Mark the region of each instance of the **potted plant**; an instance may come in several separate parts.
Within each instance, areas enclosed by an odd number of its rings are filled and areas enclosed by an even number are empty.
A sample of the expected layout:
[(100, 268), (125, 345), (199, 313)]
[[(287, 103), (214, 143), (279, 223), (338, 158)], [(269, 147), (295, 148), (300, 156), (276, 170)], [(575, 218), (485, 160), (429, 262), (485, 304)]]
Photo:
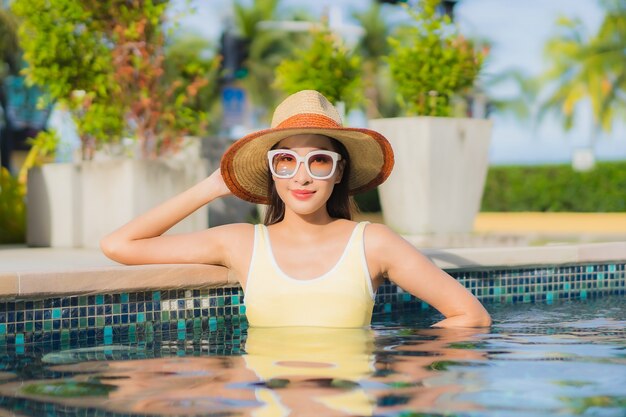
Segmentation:
[[(87, 0), (79, 2), (71, 0), (15, 0), (11, 7), (21, 19), (20, 40), (28, 66), (24, 71), (29, 81), (42, 87), (48, 92), (50, 100), (68, 109), (76, 125), (81, 144), (81, 160), (75, 163), (45, 165), (30, 173), (27, 195), (28, 209), (27, 243), (38, 246), (69, 246), (96, 247), (102, 236), (163, 199), (194, 183), (207, 174), (206, 162), (200, 157), (197, 142), (195, 148), (187, 147), (188, 137), (202, 134), (208, 120), (206, 107), (199, 98), (214, 95), (218, 68), (217, 59), (195, 60), (182, 68), (166, 66), (167, 47), (164, 24), (167, 1), (149, 0)], [(200, 210), (178, 226), (177, 231), (193, 230), (207, 225), (207, 212)]]
[(363, 100), (362, 91), (362, 77), (360, 57), (343, 45), (342, 40), (322, 24), (322, 28), (312, 30), (310, 43), (309, 47), (297, 49), (294, 53), (294, 58), (283, 60), (276, 70), (276, 78), (275, 85), (288, 95), (307, 89), (316, 90), (321, 93), (343, 113), (361, 104)]
[(413, 235), (463, 233), (471, 232), (475, 216), (479, 209), (488, 166), (488, 150), (491, 128), (491, 121), (455, 116), (455, 100), (473, 87), (483, 63), (485, 51), (476, 49), (472, 42), (459, 34), (449, 17), (438, 13), (439, 0), (423, 0), (413, 9), (407, 8), (414, 21), (414, 25), (401, 28), (396, 37), (389, 38), (391, 51), (387, 59), (405, 117), (370, 120), (369, 127), (385, 135), (392, 145), (396, 159), (394, 171), (386, 182), (378, 188), (385, 223), (402, 234)]

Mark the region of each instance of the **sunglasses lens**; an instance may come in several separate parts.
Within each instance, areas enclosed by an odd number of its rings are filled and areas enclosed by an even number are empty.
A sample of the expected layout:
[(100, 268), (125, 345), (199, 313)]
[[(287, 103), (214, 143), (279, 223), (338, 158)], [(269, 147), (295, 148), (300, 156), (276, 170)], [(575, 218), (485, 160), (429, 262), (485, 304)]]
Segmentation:
[(272, 165), (275, 175), (280, 176), (289, 176), (293, 174), (296, 168), (297, 164), (297, 160), (293, 155), (286, 153), (278, 153), (273, 156), (272, 161)]
[(322, 178), (327, 177), (332, 173), (334, 166), (333, 159), (330, 155), (322, 154), (314, 154), (309, 157), (307, 161), (308, 165), (310, 171), (313, 176)]

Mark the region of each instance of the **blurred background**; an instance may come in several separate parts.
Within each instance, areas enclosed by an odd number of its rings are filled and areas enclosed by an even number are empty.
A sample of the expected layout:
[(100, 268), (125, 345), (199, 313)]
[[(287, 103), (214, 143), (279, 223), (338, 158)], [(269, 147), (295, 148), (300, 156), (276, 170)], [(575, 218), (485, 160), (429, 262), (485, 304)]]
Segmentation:
[[(491, 49), (482, 74), (481, 86), (495, 106), (511, 100), (511, 107), (492, 107), (490, 115), (495, 123), (490, 154), (490, 162), (496, 165), (513, 164), (569, 163), (576, 149), (590, 146), (593, 134), (597, 135), (593, 144), (596, 157), (600, 160), (622, 160), (626, 158), (626, 130), (623, 116), (614, 120), (611, 131), (594, 132), (594, 123), (590, 100), (583, 98), (577, 106), (575, 128), (564, 129), (562, 115), (557, 111), (545, 115), (539, 124), (534, 116), (540, 101), (540, 94), (548, 94), (548, 83), (540, 87), (531, 86), (529, 80), (542, 75), (554, 64), (547, 49), (550, 42), (564, 35), (562, 25), (568, 20), (573, 23), (583, 42), (589, 42), (599, 31), (612, 4), (598, 0), (565, 0), (510, 2), (494, 0), (460, 0), (448, 2), (462, 33), (471, 38), (479, 39), (490, 44)], [(188, 2), (177, 0), (172, 2), (172, 13), (182, 12), (181, 29), (218, 42), (226, 24), (236, 21), (233, 9), (222, 0), (209, 0), (190, 3), (195, 5), (195, 13), (184, 15)], [(358, 0), (348, 0), (305, 2), (294, 0), (283, 0), (277, 4), (275, 18), (293, 15), (318, 20), (332, 12), (340, 15), (340, 24), (360, 26), (360, 22), (355, 16), (366, 12), (371, 2)], [(383, 6), (380, 11), (381, 17), (389, 26), (388, 31), (407, 20), (406, 13), (388, 2), (380, 2)], [(353, 31), (348, 28), (344, 36), (352, 41)], [(626, 43), (623, 31), (621, 41)], [(241, 4), (253, 4), (250, 0)]]
[[(201, 137), (201, 154), (214, 169), (225, 147), (246, 133), (268, 126), (272, 108), (300, 83), (292, 73), (306, 71), (292, 63), (309, 59), (301, 51), (327, 47), (315, 40), (317, 31), (331, 34), (347, 69), (337, 78), (346, 85), (357, 79), (354, 91), (334, 100), (343, 103), (348, 126), (367, 126), (370, 119), (407, 115), (390, 70), (388, 56), (394, 52), (387, 39), (411, 42), (405, 28), (421, 24), (409, 11), (420, 5), (418, 1), (342, 0), (309, 2), (294, 0), (180, 0), (126, 1), (83, 2), (80, 10), (67, 6), (53, 10), (42, 0), (4, 0), (0, 12), (0, 51), (2, 58), (0, 101), (2, 107), (0, 149), (4, 169), (0, 200), (0, 242), (23, 242), (26, 207), (22, 207), (27, 169), (50, 162), (63, 163), (127, 155), (156, 158), (175, 153), (169, 146), (182, 137)], [(482, 212), (626, 212), (626, 4), (619, 0), (560, 0), (542, 1), (453, 0), (437, 2), (436, 15), (483, 55), (478, 75), (470, 87), (452, 97), (452, 116), (490, 119), (494, 122), (488, 156), (489, 171), (481, 204)], [(255, 218), (251, 207), (230, 202), (213, 214), (214, 223)], [(362, 211), (375, 213), (381, 210), (376, 191), (357, 199)], [(95, 40), (85, 37), (91, 30), (105, 34)], [(92, 55), (113, 54), (99, 63)], [(329, 61), (326, 66), (339, 68), (343, 61)], [(65, 42), (68, 49), (60, 52), (57, 44)], [(151, 145), (152, 135), (160, 140)]]

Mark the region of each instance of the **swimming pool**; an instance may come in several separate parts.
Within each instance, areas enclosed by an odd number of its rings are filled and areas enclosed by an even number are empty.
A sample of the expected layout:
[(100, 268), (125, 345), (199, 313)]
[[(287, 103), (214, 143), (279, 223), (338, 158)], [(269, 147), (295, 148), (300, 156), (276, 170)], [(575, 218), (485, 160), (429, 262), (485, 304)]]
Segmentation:
[(615, 295), (596, 299), (556, 301), (551, 304), (487, 304), (495, 323), (489, 332), (470, 329), (431, 329), (427, 327), (440, 317), (431, 310), (376, 315), (371, 329), (251, 329), (231, 323), (213, 331), (206, 329), (156, 331), (150, 339), (127, 333), (110, 345), (97, 340), (71, 340), (66, 343), (51, 341), (25, 345), (23, 351), (4, 348), (0, 378), (0, 408), (9, 415), (34, 416), (126, 416), (130, 415), (275, 416), (297, 415), (464, 416), (567, 416), (586, 415), (623, 416), (626, 405), (626, 299)]
[(388, 282), (378, 289), (372, 329), (334, 332), (307, 329), (277, 332), (247, 328), (244, 294), (222, 268), (197, 265), (110, 267), (60, 271), (0, 272), (0, 415), (252, 415), (303, 415), (480, 415), (618, 415), (624, 407), (624, 297), (626, 290), (625, 243), (558, 247), (430, 251), (428, 256), (474, 293), (492, 313), (495, 323), (489, 334), (468, 330), (436, 330), (427, 327), (441, 318), (430, 307)]

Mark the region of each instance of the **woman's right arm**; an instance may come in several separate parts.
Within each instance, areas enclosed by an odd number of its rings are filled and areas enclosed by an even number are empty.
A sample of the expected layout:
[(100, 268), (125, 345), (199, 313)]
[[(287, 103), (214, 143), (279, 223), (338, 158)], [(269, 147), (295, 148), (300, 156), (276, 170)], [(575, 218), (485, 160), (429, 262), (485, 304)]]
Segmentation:
[(408, 292), (432, 306), (442, 313), (446, 318), (432, 326), (439, 327), (487, 327), (491, 325), (491, 319), (485, 308), (473, 294), (455, 279), (434, 264), (411, 244), (384, 225), (372, 224), (366, 228), (366, 241), (372, 262), (374, 266), (370, 271), (375, 271), (376, 275), (386, 275), (389, 279)]
[(218, 198), (231, 194), (224, 183), (220, 171), (216, 170), (211, 175), (187, 190), (143, 214), (101, 239), (100, 245), (104, 254), (115, 261), (126, 264), (177, 263), (202, 263), (228, 266), (228, 257), (224, 248), (224, 242), (232, 237), (235, 228), (248, 225), (231, 225), (214, 228), (192, 233), (173, 235), (163, 235), (166, 231), (204, 205)]

